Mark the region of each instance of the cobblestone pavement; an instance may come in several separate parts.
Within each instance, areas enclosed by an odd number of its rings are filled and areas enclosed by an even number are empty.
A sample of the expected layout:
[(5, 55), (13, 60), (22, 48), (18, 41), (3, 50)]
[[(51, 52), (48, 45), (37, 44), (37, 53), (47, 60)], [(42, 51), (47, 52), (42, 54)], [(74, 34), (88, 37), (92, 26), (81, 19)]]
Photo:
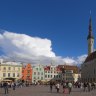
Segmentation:
[(51, 93), (49, 89), (49, 86), (36, 85), (38, 86), (33, 86), (20, 88), (16, 88), (16, 90), (15, 91), (10, 88), (9, 90), (9, 94), (7, 95), (4, 94), (4, 89), (2, 88), (0, 88), (0, 96), (96, 96), (96, 90), (94, 90), (90, 92), (84, 92), (81, 90), (77, 88), (73, 88), (71, 93), (69, 94), (64, 94), (61, 86), (60, 91), (59, 93), (56, 93), (56, 89), (54, 88), (53, 87), (53, 92)]

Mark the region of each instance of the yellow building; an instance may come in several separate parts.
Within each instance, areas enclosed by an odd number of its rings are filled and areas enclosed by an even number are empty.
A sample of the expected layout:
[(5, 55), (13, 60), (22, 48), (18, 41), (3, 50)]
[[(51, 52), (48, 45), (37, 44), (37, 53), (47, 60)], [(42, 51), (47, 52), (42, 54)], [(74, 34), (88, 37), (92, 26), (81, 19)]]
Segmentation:
[(22, 65), (20, 63), (12, 62), (5, 62), (2, 60), (0, 60), (0, 81), (9, 80), (16, 80), (14, 81), (21, 79), (22, 75)]
[(72, 82), (76, 82), (79, 81), (81, 76), (80, 77), (81, 74), (79, 72), (79, 68), (77, 66), (73, 65), (59, 65), (57, 66), (61, 69), (62, 73), (62, 81)]

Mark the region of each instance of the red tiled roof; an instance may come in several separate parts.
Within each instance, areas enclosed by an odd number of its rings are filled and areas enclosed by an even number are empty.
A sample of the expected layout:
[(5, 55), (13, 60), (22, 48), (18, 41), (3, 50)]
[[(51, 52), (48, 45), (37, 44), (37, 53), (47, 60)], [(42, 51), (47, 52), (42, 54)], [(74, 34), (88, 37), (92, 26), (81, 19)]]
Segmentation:
[(43, 69), (46, 70), (50, 70), (50, 66), (47, 66)]
[[(44, 69), (44, 70), (49, 71), (50, 71), (50, 66), (46, 66)], [(56, 71), (60, 71), (62, 70), (58, 67), (56, 67)]]
[(71, 65), (58, 65), (58, 69), (59, 67), (62, 72), (62, 70), (63, 66), (65, 70), (73, 70), (73, 73), (78, 73), (78, 67), (74, 65), (75, 66)]
[(56, 71), (61, 71), (61, 68), (56, 67)]
[(87, 57), (84, 63), (88, 62), (94, 59), (96, 59), (96, 51), (92, 53), (88, 56)]

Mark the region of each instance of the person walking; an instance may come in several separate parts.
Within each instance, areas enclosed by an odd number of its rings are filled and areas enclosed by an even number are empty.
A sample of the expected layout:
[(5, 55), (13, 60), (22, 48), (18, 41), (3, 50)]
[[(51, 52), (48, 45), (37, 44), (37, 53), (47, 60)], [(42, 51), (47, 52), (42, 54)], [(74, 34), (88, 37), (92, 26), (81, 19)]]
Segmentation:
[(68, 83), (69, 95), (72, 90), (72, 83), (70, 82)]
[(59, 93), (60, 85), (58, 82), (56, 85), (57, 93)]
[(13, 82), (12, 83), (13, 90), (15, 90), (16, 86), (16, 84), (17, 83)]
[(65, 93), (66, 89), (66, 82), (64, 82), (63, 85), (63, 93)]
[(50, 90), (52, 93), (53, 86), (53, 82), (51, 80), (50, 82)]
[(90, 82), (87, 84), (88, 88), (88, 92), (92, 91), (91, 90), (91, 83)]
[(6, 95), (7, 93), (8, 95), (8, 83), (6, 82), (3, 83), (3, 87)]
[(88, 88), (87, 82), (84, 82), (83, 85), (84, 89), (84, 93), (86, 91), (87, 93), (87, 86)]

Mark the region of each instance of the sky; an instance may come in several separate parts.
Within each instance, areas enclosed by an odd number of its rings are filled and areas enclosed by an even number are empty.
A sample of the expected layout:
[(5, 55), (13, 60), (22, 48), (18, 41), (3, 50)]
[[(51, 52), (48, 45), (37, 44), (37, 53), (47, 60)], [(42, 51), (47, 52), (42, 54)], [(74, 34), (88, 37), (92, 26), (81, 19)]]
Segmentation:
[[(94, 37), (96, 37), (96, 9), (96, 0), (85, 0), (87, 1), (81, 0), (0, 0), (0, 55), (4, 57), (9, 59), (10, 58), (13, 60), (26, 61), (34, 63), (46, 63), (53, 62), (58, 64), (61, 63), (63, 64), (64, 62), (67, 63), (77, 64), (82, 63), (85, 59), (87, 55), (87, 43), (88, 27), (89, 23), (90, 11), (91, 9), (92, 24)], [(96, 48), (96, 43), (94, 47)]]

